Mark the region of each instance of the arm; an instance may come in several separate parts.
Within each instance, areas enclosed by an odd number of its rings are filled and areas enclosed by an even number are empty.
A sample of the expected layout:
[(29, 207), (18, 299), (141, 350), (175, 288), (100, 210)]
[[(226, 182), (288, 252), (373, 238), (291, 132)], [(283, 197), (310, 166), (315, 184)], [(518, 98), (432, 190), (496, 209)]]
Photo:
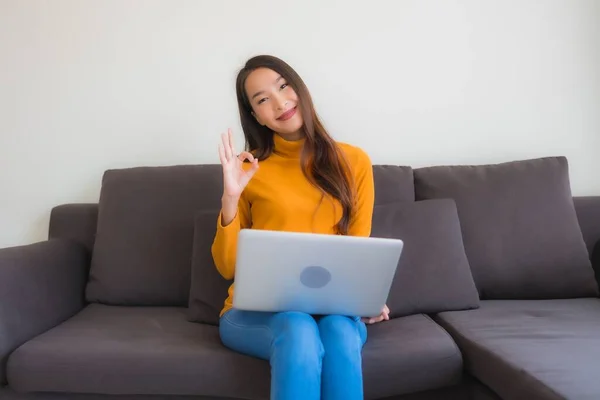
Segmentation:
[(235, 272), (238, 233), (243, 229), (251, 227), (250, 214), (250, 206), (243, 192), (237, 204), (237, 209), (233, 218), (227, 216), (228, 212), (227, 210), (228, 206), (224, 203), (217, 222), (217, 230), (212, 247), (212, 254), (217, 270), (225, 279), (230, 280), (234, 278)]
[(372, 219), (374, 204), (374, 184), (373, 169), (371, 161), (369, 157), (364, 151), (357, 149), (359, 153), (355, 161), (355, 165), (351, 167), (354, 172), (354, 179), (356, 187), (356, 212), (350, 223), (349, 230), (349, 235), (354, 236), (370, 236), (371, 232)]
[(0, 249), (0, 384), (5, 382), (5, 368), (8, 357), (15, 349), (27, 341), (64, 321), (82, 309), (84, 305), (84, 291), (89, 260), (88, 253), (83, 246), (71, 241), (57, 239), (23, 246)]

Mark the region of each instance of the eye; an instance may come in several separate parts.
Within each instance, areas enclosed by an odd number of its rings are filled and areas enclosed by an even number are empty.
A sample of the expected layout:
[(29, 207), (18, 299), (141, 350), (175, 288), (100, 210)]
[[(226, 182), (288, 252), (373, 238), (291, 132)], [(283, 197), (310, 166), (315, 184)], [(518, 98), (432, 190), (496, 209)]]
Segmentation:
[(281, 90), (285, 89), (288, 85), (288, 83), (284, 83), (280, 86), (280, 90)]
[(259, 105), (266, 101), (268, 99), (266, 98), (262, 98), (256, 103)]

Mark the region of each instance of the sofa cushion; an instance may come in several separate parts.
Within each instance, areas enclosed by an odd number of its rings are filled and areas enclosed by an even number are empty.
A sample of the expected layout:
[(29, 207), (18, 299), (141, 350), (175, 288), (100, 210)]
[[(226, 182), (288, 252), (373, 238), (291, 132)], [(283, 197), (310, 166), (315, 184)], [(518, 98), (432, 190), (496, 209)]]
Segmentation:
[(588, 249), (588, 253), (592, 255), (594, 246), (600, 242), (600, 196), (583, 196), (579, 197), (574, 197), (574, 203), (581, 230)]
[(363, 368), (365, 399), (378, 399), (450, 386), (458, 383), (461, 379), (463, 369), (462, 356), (457, 346), (449, 334), (427, 316), (419, 314), (391, 320), (373, 325), (368, 327), (368, 338), (363, 350)]
[[(97, 394), (53, 393), (19, 393), (14, 391), (10, 388), (0, 388), (0, 399), (5, 400), (241, 400), (236, 398), (227, 398), (219, 396), (195, 396), (191, 399), (190, 396), (179, 396), (167, 395), (163, 396), (145, 395), (136, 395), (120, 396)], [(401, 399), (404, 400), (445, 400), (446, 397), (429, 398)], [(476, 399), (479, 400), (489, 400), (487, 399)]]
[(482, 298), (491, 299), (543, 299), (597, 296), (598, 289), (577, 218), (570, 189), (567, 160), (563, 157), (556, 157), (480, 166), (439, 166), (414, 170), (416, 199), (452, 198), (456, 201), (461, 224), (466, 253), (469, 260), (475, 282)]
[(220, 165), (197, 166), (145, 167), (107, 171), (103, 179), (99, 205), (97, 232), (86, 295), (89, 301), (108, 304), (131, 305), (187, 305), (189, 294), (191, 262), (195, 212), (204, 209), (213, 209), (219, 206), (222, 192), (222, 174)]
[(474, 310), (442, 313), (435, 319), (448, 330), (457, 342), (463, 353), (467, 370), (504, 399), (534, 399), (547, 400), (570, 399), (600, 399), (600, 382), (598, 378), (600, 369), (600, 299), (561, 299), (557, 300), (494, 300), (482, 301), (480, 309)]
[(195, 222), (194, 238), (189, 306), (187, 314), (190, 321), (219, 325), (219, 315), (224, 306), (224, 302), (228, 295), (228, 289), (232, 282), (223, 278), (217, 270), (212, 257), (211, 248), (215, 236), (219, 209), (202, 211), (196, 215)]
[(407, 201), (411, 202), (415, 200), (414, 182), (413, 169), (408, 166), (382, 165), (373, 165), (373, 176), (375, 188), (375, 204), (382, 204), (400, 201)]
[(455, 203), (452, 199), (419, 201), (411, 203), (394, 203), (374, 206), (372, 236), (403, 239), (404, 247), (389, 295), (388, 302), (392, 318), (419, 313), (435, 313), (443, 311), (471, 309), (479, 305), (479, 297), (473, 279), (462, 241), (460, 225)]
[(216, 327), (185, 321), (185, 308), (161, 307), (130, 307), (93, 304), (69, 320), (23, 345), (12, 354), (8, 363), (8, 384), (18, 391), (72, 392), (117, 394), (198, 395), (250, 398), (263, 398), (269, 389), (269, 367), (268, 363), (232, 352), (222, 345)]
[[(92, 304), (70, 320), (24, 344), (11, 355), (8, 362), (8, 380), (11, 387), (18, 391), (99, 393), (129, 395), (199, 395), (254, 399), (267, 399), (269, 394), (270, 376), (269, 362), (238, 354), (224, 347), (220, 341), (217, 327), (188, 322), (183, 308), (159, 307), (122, 307)], [(365, 379), (365, 397), (369, 399), (444, 387), (459, 382), (462, 369), (462, 358), (455, 344), (448, 334), (426, 316), (415, 315), (378, 324), (369, 328), (369, 337), (363, 352), (363, 371)]]

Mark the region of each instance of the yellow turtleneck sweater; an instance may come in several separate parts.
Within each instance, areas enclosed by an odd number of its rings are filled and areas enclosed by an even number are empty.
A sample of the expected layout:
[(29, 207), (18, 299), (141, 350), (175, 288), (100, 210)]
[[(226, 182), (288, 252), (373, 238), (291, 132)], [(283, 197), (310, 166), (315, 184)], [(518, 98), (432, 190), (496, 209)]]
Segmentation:
[[(235, 274), (237, 239), (239, 231), (245, 228), (327, 234), (335, 234), (334, 227), (341, 217), (342, 209), (338, 201), (326, 196), (321, 203), (321, 192), (306, 179), (301, 170), (300, 155), (305, 140), (287, 141), (275, 133), (274, 138), (275, 152), (266, 159), (259, 163), (259, 169), (246, 187), (239, 201), (237, 214), (230, 224), (223, 226), (221, 215), (219, 215), (216, 234), (212, 247), (212, 254), (217, 269), (224, 278), (230, 280), (234, 278)], [(370, 236), (371, 225), (374, 202), (374, 185), (371, 161), (366, 153), (357, 147), (342, 143), (337, 144), (347, 158), (356, 186), (356, 213), (351, 219), (348, 234), (354, 236)], [(232, 307), (234, 284), (229, 287), (229, 296), (226, 300), (221, 315)], [(248, 168), (250, 164), (244, 164), (244, 168)]]

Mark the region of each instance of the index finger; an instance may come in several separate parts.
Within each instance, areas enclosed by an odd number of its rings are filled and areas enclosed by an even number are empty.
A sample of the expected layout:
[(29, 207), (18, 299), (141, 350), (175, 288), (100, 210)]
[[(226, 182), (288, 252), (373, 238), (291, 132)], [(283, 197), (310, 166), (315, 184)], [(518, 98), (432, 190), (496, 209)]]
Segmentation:
[(254, 162), (254, 157), (250, 152), (244, 151), (238, 155), (238, 159), (243, 162), (245, 160), (243, 159), (247, 159), (251, 162)]

